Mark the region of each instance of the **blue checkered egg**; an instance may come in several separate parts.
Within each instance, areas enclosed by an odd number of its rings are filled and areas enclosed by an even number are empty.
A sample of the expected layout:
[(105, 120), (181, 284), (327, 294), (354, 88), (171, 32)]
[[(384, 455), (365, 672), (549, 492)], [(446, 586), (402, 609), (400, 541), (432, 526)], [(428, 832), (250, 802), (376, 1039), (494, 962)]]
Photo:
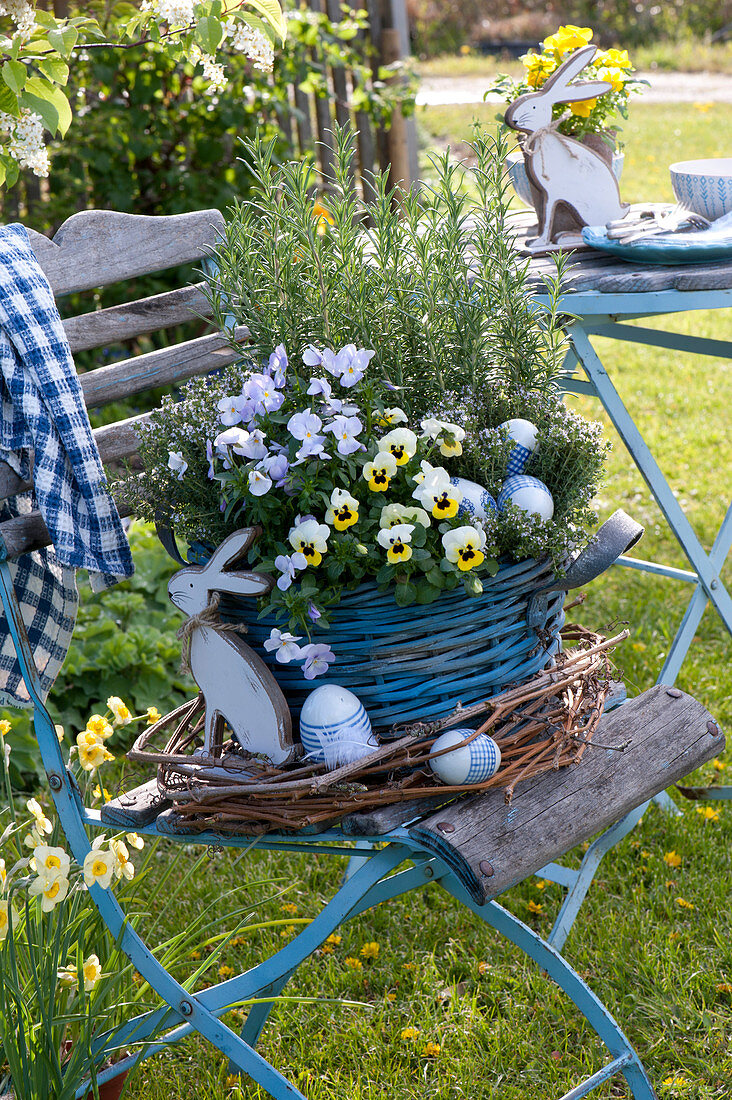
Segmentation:
[(498, 510), (502, 511), (509, 502), (528, 514), (538, 514), (542, 520), (547, 521), (551, 519), (554, 513), (554, 503), (551, 493), (545, 484), (537, 478), (522, 474), (518, 474), (507, 478), (502, 487), (497, 499)]
[(443, 783), (452, 786), (459, 786), (484, 782), (498, 771), (501, 761), (500, 747), (488, 734), (480, 734), (467, 744), (465, 741), (475, 733), (472, 729), (461, 728), (448, 731), (437, 738), (430, 751), (432, 754), (448, 749), (454, 749), (428, 761), (433, 772)]
[(508, 439), (515, 442), (510, 453), (506, 472), (508, 476), (522, 473), (527, 462), (537, 445), (537, 428), (529, 421), (518, 417), (507, 421), (498, 426), (498, 430), (504, 432)]
[(349, 690), (337, 684), (324, 684), (312, 691), (305, 701), (300, 716), (300, 737), (308, 759), (317, 762), (324, 762), (329, 770), (353, 762), (368, 754), (378, 747), (378, 742), (372, 732), (371, 722), (360, 700)]
[(485, 488), (470, 480), (458, 477), (452, 477), (449, 482), (462, 490), (462, 499), (458, 508), (458, 516), (471, 520), (486, 521), (491, 513), (496, 513), (498, 509), (495, 500)]

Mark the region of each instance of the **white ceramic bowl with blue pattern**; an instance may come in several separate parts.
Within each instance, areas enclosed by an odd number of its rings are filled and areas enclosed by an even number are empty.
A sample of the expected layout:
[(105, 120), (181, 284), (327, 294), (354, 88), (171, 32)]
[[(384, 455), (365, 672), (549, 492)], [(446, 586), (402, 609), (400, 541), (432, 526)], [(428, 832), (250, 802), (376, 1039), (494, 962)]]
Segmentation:
[(324, 762), (328, 768), (335, 768), (355, 761), (368, 754), (378, 747), (378, 743), (372, 732), (371, 722), (362, 704), (356, 695), (338, 684), (324, 684), (315, 689), (306, 699), (300, 714), (300, 737), (309, 761)]
[(680, 162), (670, 165), (670, 171), (672, 188), (678, 202), (685, 207), (713, 221), (732, 211), (732, 158), (712, 158)]
[(434, 753), (447, 749), (454, 749), (429, 761), (432, 772), (446, 785), (459, 786), (484, 782), (496, 773), (500, 767), (501, 757), (500, 747), (488, 734), (480, 734), (467, 744), (466, 739), (472, 736), (475, 731), (467, 728), (461, 728), (448, 731), (437, 738), (429, 752)]

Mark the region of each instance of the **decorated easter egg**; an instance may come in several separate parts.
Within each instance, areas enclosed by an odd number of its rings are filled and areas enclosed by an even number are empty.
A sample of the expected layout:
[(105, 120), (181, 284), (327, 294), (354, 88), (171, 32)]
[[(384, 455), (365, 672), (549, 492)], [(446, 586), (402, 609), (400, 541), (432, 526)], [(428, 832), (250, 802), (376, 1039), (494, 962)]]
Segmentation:
[(437, 738), (429, 752), (434, 753), (454, 746), (454, 750), (443, 755), (430, 760), (430, 766), (434, 774), (445, 784), (454, 786), (484, 782), (498, 771), (501, 761), (501, 752), (496, 742), (488, 734), (480, 734), (466, 745), (465, 740), (475, 732), (471, 729), (461, 728), (448, 731)]
[(312, 691), (305, 701), (300, 716), (300, 738), (310, 761), (324, 762), (329, 769), (353, 762), (368, 754), (378, 747), (378, 743), (372, 732), (371, 723), (362, 703), (351, 691), (337, 684), (324, 684)]
[(460, 489), (463, 495), (458, 510), (458, 516), (467, 518), (471, 520), (486, 520), (491, 513), (497, 512), (497, 505), (495, 500), (485, 488), (470, 480), (458, 477), (451, 477), (451, 483)]
[(509, 457), (507, 468), (507, 476), (522, 473), (527, 461), (537, 446), (537, 428), (530, 421), (519, 418), (513, 418), (499, 425), (499, 430), (503, 431), (514, 444)]
[(552, 518), (554, 511), (554, 503), (551, 493), (545, 484), (537, 478), (522, 474), (518, 474), (507, 478), (502, 487), (497, 499), (498, 510), (503, 510), (509, 501), (527, 514), (538, 514), (542, 520), (547, 521)]

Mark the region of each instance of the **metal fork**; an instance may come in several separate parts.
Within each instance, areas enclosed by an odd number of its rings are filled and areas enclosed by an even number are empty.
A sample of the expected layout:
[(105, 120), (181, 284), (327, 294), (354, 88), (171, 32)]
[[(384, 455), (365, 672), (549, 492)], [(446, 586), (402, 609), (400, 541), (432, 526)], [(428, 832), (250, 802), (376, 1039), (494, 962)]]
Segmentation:
[(678, 204), (670, 210), (660, 215), (655, 213), (630, 223), (621, 221), (610, 223), (607, 228), (607, 237), (623, 243), (629, 243), (635, 240), (670, 232), (687, 232), (707, 229), (711, 226), (710, 220)]

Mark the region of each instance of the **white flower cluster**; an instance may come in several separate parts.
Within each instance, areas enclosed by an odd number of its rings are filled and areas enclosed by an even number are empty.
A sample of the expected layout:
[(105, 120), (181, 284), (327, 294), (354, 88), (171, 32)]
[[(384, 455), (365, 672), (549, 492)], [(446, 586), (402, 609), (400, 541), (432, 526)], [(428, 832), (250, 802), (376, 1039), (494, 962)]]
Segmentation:
[(47, 177), (49, 173), (49, 156), (43, 140), (43, 123), (40, 115), (23, 108), (19, 119), (4, 113), (0, 114), (0, 129), (9, 133), (7, 149), (11, 156), (17, 160), (21, 168), (30, 168), (36, 176)]
[(274, 61), (274, 51), (271, 42), (261, 30), (250, 26), (244, 22), (231, 19), (225, 22), (224, 31), (233, 49), (244, 53), (252, 62), (254, 68), (267, 72), (272, 70)]
[(159, 21), (168, 23), (172, 27), (181, 27), (190, 25), (194, 20), (194, 14), (195, 0), (144, 0), (140, 8), (143, 13), (152, 13)]
[(35, 9), (33, 5), (26, 0), (1, 0), (0, 5), (0, 16), (7, 15), (12, 19), (21, 34), (26, 35), (31, 33), (35, 25)]

